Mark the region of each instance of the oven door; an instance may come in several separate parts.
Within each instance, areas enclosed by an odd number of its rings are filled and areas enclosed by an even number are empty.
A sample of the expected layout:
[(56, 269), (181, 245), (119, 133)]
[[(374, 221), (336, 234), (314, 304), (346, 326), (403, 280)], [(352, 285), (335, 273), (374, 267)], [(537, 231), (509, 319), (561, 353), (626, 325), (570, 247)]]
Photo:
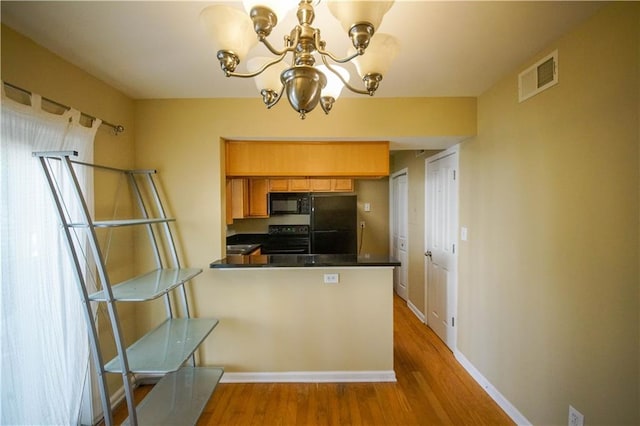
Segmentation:
[(262, 246), (261, 253), (266, 255), (271, 254), (288, 254), (292, 255), (299, 254), (309, 254), (309, 237), (271, 236)]

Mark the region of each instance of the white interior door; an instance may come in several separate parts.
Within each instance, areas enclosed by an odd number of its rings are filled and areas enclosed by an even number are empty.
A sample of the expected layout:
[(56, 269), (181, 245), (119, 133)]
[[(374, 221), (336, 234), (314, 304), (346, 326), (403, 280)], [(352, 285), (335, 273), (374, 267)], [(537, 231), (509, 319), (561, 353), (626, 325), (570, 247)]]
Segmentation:
[(425, 263), (427, 323), (446, 344), (453, 350), (455, 349), (455, 320), (457, 296), (457, 259), (458, 195), (457, 178), (458, 158), (457, 147), (426, 161), (425, 186), (426, 190), (425, 199)]
[(394, 287), (397, 294), (406, 301), (408, 297), (408, 178), (406, 170), (392, 175), (391, 188), (391, 219), (392, 239), (391, 243), (392, 251), (392, 256), (401, 262), (401, 266), (394, 268)]

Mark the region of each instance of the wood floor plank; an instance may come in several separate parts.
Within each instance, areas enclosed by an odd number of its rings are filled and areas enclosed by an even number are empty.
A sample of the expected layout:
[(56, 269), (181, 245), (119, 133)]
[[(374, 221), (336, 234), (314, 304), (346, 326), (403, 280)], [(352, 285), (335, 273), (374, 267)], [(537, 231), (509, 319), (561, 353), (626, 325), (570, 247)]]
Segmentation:
[[(199, 426), (240, 425), (273, 425), (277, 426), (304, 425), (368, 426), (375, 425), (514, 425), (511, 420), (470, 376), (458, 362), (443, 342), (411, 312), (405, 301), (394, 295), (394, 369), (398, 380), (394, 383), (221, 383), (208, 403), (198, 423)], [(126, 418), (126, 406), (117, 409), (113, 417), (120, 419)]]

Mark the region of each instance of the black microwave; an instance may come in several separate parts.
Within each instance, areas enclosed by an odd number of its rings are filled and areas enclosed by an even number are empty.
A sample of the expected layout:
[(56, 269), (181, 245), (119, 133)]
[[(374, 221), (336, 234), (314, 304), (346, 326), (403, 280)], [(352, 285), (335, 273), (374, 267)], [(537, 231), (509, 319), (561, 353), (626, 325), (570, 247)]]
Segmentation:
[(269, 215), (304, 214), (310, 214), (310, 200), (309, 193), (276, 192), (271, 192), (269, 195)]

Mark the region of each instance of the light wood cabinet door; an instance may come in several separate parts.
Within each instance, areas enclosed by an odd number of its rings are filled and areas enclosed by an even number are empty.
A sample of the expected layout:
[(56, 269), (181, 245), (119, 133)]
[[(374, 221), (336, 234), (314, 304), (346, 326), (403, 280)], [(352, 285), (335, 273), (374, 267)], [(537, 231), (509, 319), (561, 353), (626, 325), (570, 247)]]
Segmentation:
[(275, 179), (271, 178), (273, 179), (269, 179), (269, 191), (272, 192), (287, 192), (289, 189), (289, 179)]
[(380, 177), (389, 175), (389, 142), (325, 142), (261, 141), (226, 141), (226, 170), (227, 176), (241, 177), (266, 177), (275, 176), (295, 178), (300, 176), (313, 177)]
[(350, 192), (354, 191), (354, 183), (353, 179), (332, 179), (331, 185), (331, 189), (332, 191), (341, 192)]
[(310, 180), (310, 190), (316, 192), (330, 192), (332, 189), (332, 179), (313, 178), (311, 179)]
[(310, 190), (310, 184), (309, 179), (305, 178), (297, 178), (295, 179), (289, 179), (289, 191), (294, 192), (305, 192)]
[(226, 179), (226, 198), (225, 202), (226, 210), (226, 224), (229, 225), (233, 223), (233, 213), (232, 202), (233, 198), (232, 183), (232, 179)]
[(310, 186), (310, 190), (314, 192), (353, 192), (353, 179), (337, 179), (309, 178)]
[(233, 219), (241, 219), (251, 217), (268, 217), (268, 179), (258, 178), (260, 179), (245, 179), (235, 178), (227, 180), (227, 224), (233, 223)]
[(269, 180), (265, 178), (266, 179), (249, 179), (249, 189), (250, 193), (249, 198), (249, 217), (268, 217), (268, 203), (267, 203), (269, 184)]
[(248, 179), (231, 179), (231, 183), (232, 195), (231, 199), (232, 207), (232, 218), (237, 219), (246, 218), (249, 214), (249, 200)]

